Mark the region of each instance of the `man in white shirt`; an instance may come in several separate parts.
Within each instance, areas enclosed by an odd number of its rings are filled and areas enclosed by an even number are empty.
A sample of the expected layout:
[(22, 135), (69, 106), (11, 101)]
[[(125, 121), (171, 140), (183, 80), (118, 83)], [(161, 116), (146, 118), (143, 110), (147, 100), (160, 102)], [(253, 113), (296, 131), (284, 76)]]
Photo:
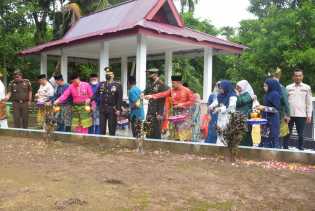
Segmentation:
[(8, 128), (7, 118), (6, 109), (6, 105), (5, 98), (6, 94), (5, 91), (5, 87), (2, 81), (2, 77), (3, 77), (2, 73), (0, 73), (0, 128)]
[(39, 127), (42, 127), (44, 122), (45, 110), (46, 106), (50, 103), (51, 100), (54, 95), (54, 88), (48, 80), (45, 74), (43, 74), (38, 77), (38, 81), (40, 85), (40, 86), (35, 96), (36, 104), (38, 108), (38, 112), (37, 121), (39, 125)]
[(311, 124), (312, 120), (312, 94), (311, 87), (303, 82), (304, 75), (303, 74), (303, 70), (297, 68), (294, 72), (293, 79), (294, 83), (287, 86), (288, 94), (288, 98), (290, 109), (290, 118), (289, 127), (291, 132), (294, 125), (295, 124), (297, 130), (298, 136), (298, 149), (303, 150), (304, 138), (304, 130), (306, 124)]

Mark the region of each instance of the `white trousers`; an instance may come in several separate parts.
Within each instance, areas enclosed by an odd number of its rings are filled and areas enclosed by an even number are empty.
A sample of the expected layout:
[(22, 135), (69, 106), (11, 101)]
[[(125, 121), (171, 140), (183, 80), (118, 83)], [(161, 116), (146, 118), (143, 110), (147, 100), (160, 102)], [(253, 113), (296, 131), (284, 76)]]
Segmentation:
[(0, 128), (8, 128), (8, 126), (7, 119), (3, 119), (5, 120), (0, 120)]

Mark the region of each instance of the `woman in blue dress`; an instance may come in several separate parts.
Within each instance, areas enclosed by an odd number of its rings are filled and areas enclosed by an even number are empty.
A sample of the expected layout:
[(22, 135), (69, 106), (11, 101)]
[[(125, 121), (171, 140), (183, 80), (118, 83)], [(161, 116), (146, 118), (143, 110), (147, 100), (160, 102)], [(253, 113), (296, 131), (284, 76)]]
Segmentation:
[(267, 119), (268, 121), (267, 125), (264, 126), (262, 131), (262, 141), (260, 145), (261, 146), (267, 148), (280, 148), (279, 133), (280, 135), (280, 115), (279, 113), (280, 109), (281, 87), (278, 81), (273, 79), (267, 79), (264, 85), (264, 89), (266, 93), (264, 97), (264, 101), (263, 106), (258, 106), (257, 108), (261, 111), (263, 112), (263, 118)]
[[(208, 134), (207, 138), (205, 142), (215, 144), (217, 141), (217, 133), (216, 128), (218, 116), (218, 114), (209, 110), (210, 121), (208, 125)], [(217, 101), (218, 89), (218, 84), (221, 82), (217, 82), (214, 89), (212, 94), (209, 96), (208, 101), (208, 106), (210, 106), (213, 102)]]

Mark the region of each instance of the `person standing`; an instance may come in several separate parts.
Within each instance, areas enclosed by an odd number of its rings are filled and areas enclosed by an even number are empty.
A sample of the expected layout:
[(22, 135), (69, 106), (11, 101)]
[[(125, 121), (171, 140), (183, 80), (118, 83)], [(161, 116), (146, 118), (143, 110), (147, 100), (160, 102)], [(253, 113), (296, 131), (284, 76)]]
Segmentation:
[(6, 93), (5, 91), (5, 87), (2, 81), (3, 75), (4, 74), (0, 73), (0, 128), (8, 128), (7, 118), (7, 114), (5, 98)]
[(109, 66), (104, 69), (106, 73), (106, 81), (100, 83), (100, 84), (93, 98), (94, 99), (99, 98), (100, 104), (100, 134), (105, 135), (107, 127), (107, 123), (108, 121), (109, 133), (111, 136), (115, 136), (116, 132), (117, 122), (117, 116), (120, 115), (122, 102), (122, 95), (123, 97), (121, 84), (115, 81), (114, 80), (114, 74)]
[[(100, 134), (100, 118), (99, 103), (99, 99), (97, 96), (92, 102), (91, 104), (92, 108), (92, 114), (93, 124), (89, 129), (89, 134)], [(92, 88), (93, 93), (93, 97), (94, 96), (99, 86), (99, 82), (98, 75), (96, 74), (91, 74), (89, 79), (91, 88)]]
[(198, 92), (194, 92), (194, 95), (195, 101), (194, 105), (192, 109), (192, 142), (200, 142), (201, 138), (201, 98)]
[(263, 118), (268, 120), (268, 121), (267, 125), (264, 125), (262, 135), (262, 140), (260, 145), (259, 146), (267, 148), (280, 148), (279, 133), (280, 135), (280, 114), (281, 104), (280, 99), (282, 94), (280, 85), (278, 81), (273, 79), (267, 79), (264, 84), (264, 90), (266, 93), (264, 97), (264, 101), (263, 105), (260, 105), (255, 108), (263, 112), (262, 114)]
[(73, 101), (72, 112), (72, 125), (73, 131), (77, 133), (88, 134), (88, 128), (92, 126), (91, 109), (90, 107), (91, 99), (93, 96), (93, 92), (89, 83), (81, 81), (79, 75), (75, 73), (70, 78), (72, 82), (68, 89), (53, 103), (57, 105), (65, 103), (71, 96)]
[[(227, 80), (223, 80), (218, 84), (219, 92), (219, 93), (217, 97), (217, 100), (212, 103), (209, 107), (210, 111), (218, 114), (217, 126), (217, 130), (224, 130), (229, 122), (230, 114), (231, 113), (235, 112), (236, 110), (237, 97), (233, 86), (231, 82)], [(223, 142), (223, 137), (219, 135), (217, 140), (217, 144), (220, 145), (224, 145)]]
[(28, 109), (31, 105), (32, 99), (32, 87), (30, 82), (28, 79), (24, 79), (22, 74), (20, 70), (16, 70), (14, 73), (14, 80), (12, 80), (9, 84), (8, 88), (8, 92), (5, 98), (5, 102), (12, 98), (13, 106), (13, 111), (14, 127), (17, 128), (22, 128), (27, 129), (28, 127)]
[[(243, 114), (247, 117), (249, 117), (252, 110), (253, 104), (253, 102), (256, 97), (253, 90), (251, 86), (247, 80), (240, 80), (236, 85), (237, 95), (237, 99), (236, 110), (242, 113)], [(248, 125), (247, 130), (240, 144), (240, 145), (245, 146), (253, 146), (252, 136), (251, 138), (252, 127)]]
[[(195, 102), (194, 94), (191, 90), (183, 86), (182, 80), (182, 76), (172, 76), (172, 88), (166, 91), (159, 93), (151, 95), (146, 95), (145, 98), (149, 100), (152, 99), (158, 99), (165, 98), (166, 100), (165, 111), (166, 109), (166, 114), (164, 118), (163, 129), (170, 129), (170, 137), (176, 140), (185, 141), (192, 141), (192, 118), (191, 109)], [(175, 119), (170, 125), (168, 120), (170, 116), (175, 117), (185, 118), (183, 119)]]
[[(147, 137), (153, 139), (161, 139), (162, 121), (164, 113), (165, 98), (160, 98), (162, 99), (150, 99), (149, 101), (147, 115), (147, 120), (149, 123), (150, 121), (153, 129), (148, 132)], [(154, 68), (152, 69), (147, 70), (150, 82), (149, 82), (147, 87), (144, 92), (145, 95), (151, 95), (159, 93), (165, 91), (169, 89), (167, 85), (160, 79), (160, 72), (158, 69)]]
[[(71, 128), (72, 112), (71, 113), (72, 107), (72, 97), (69, 97), (64, 103), (60, 104), (60, 111), (56, 113), (57, 125), (57, 131), (64, 132), (71, 132)], [(69, 84), (65, 82), (62, 75), (56, 75), (55, 77), (54, 75), (54, 80), (57, 86), (53, 99), (53, 101), (54, 101), (60, 97), (69, 87)]]
[(54, 95), (54, 89), (53, 87), (47, 79), (46, 75), (44, 74), (42, 74), (38, 76), (38, 82), (40, 86), (36, 94), (35, 95), (36, 106), (38, 107), (37, 122), (40, 128), (43, 128), (45, 119), (45, 115), (49, 105), (48, 105), (53, 97)]
[(144, 119), (144, 112), (143, 103), (141, 97), (142, 92), (136, 85), (136, 81), (134, 77), (130, 77), (128, 81), (129, 83), (130, 90), (128, 91), (128, 95), (130, 110), (130, 116), (131, 126), (133, 137), (139, 137), (140, 135), (136, 129), (136, 127), (139, 123), (141, 124)]
[(210, 106), (213, 102), (217, 101), (217, 97), (219, 93), (219, 88), (220, 81), (216, 83), (213, 91), (210, 95), (208, 99), (208, 109), (209, 119), (208, 129), (208, 133), (207, 137), (206, 142), (207, 143), (215, 144), (217, 141), (217, 121), (218, 117), (217, 113), (213, 111), (214, 110), (210, 108)]
[(290, 110), (290, 118), (289, 127), (291, 135), (294, 124), (297, 130), (298, 136), (298, 150), (304, 150), (304, 130), (306, 124), (311, 124), (312, 120), (312, 94), (311, 87), (303, 82), (304, 77), (303, 70), (299, 69), (294, 69), (293, 79), (294, 83), (287, 86), (288, 94), (288, 99)]
[[(273, 74), (273, 79), (278, 81), (280, 83), (281, 89), (282, 94), (280, 99), (280, 140), (284, 149), (288, 149), (288, 141), (290, 136), (289, 133), (288, 124), (290, 120), (290, 112), (288, 100), (288, 92), (285, 86), (283, 86), (280, 82), (282, 71), (280, 68), (277, 68), (275, 72)], [(282, 128), (286, 129), (285, 130), (281, 129)]]

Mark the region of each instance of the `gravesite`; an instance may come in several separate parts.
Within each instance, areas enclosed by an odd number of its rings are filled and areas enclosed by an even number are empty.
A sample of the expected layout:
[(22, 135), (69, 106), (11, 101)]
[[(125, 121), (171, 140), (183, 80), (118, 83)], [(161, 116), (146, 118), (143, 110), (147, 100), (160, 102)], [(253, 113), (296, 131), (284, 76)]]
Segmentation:
[(310, 211), (315, 210), (315, 121), (313, 117), (315, 81), (315, 0), (82, 0), (0, 0), (0, 211), (75, 210), (155, 211), (256, 210)]

